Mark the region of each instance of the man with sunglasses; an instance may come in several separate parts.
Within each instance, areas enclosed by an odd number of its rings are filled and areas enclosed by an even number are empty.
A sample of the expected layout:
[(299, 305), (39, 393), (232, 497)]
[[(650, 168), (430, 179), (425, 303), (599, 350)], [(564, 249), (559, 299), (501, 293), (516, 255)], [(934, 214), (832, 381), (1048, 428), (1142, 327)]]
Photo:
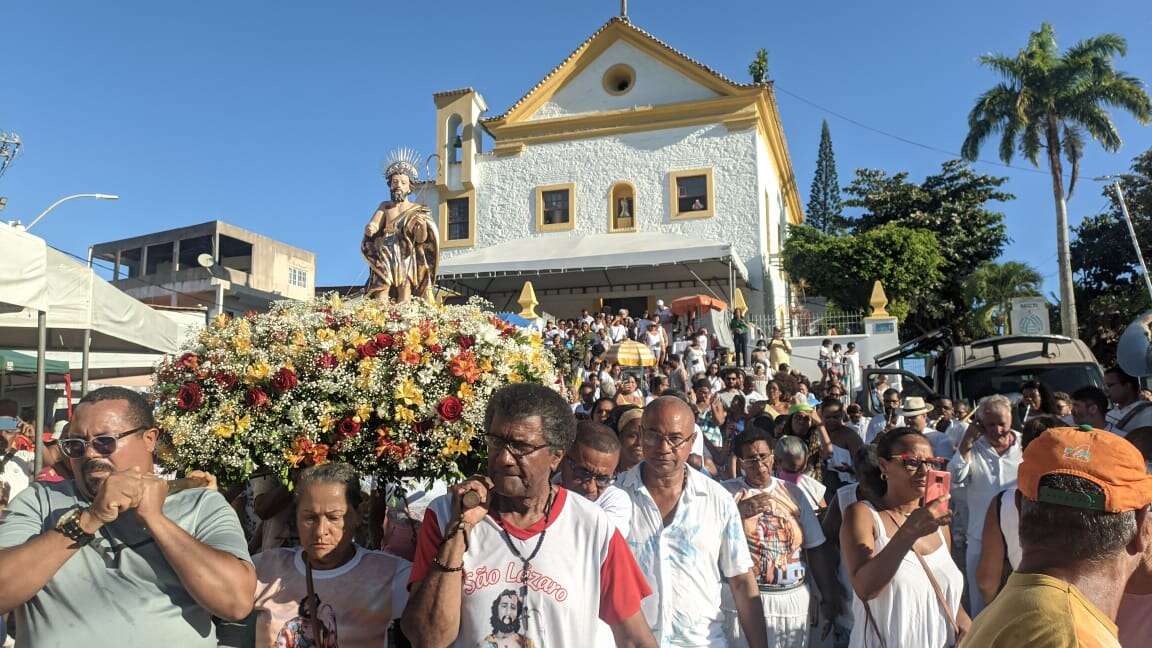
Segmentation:
[(726, 645), (721, 599), (724, 583), (730, 590), (742, 633), (751, 648), (767, 647), (765, 620), (758, 587), (739, 512), (733, 498), (723, 486), (687, 465), (695, 436), (695, 413), (685, 401), (666, 395), (647, 406), (640, 422), (644, 461), (618, 477), (618, 486), (633, 499), (633, 518), (628, 542), (657, 593), (643, 601), (644, 616), (661, 646), (693, 647)]
[(618, 436), (607, 426), (589, 421), (580, 421), (577, 426), (577, 434), (574, 442), (561, 463), (558, 483), (570, 491), (580, 494), (600, 507), (610, 518), (625, 539), (629, 532), (632, 513), (632, 506), (630, 497), (614, 485), (616, 468), (622, 447)]
[(183, 490), (168, 497), (168, 483), (153, 474), (153, 457), (159, 433), (149, 403), (138, 393), (119, 387), (104, 387), (85, 396), (75, 410), (68, 432), (59, 442), (75, 477), (58, 483), (36, 483), (13, 501), (0, 521), (0, 614), (14, 610), (25, 645), (47, 646), (82, 645), (88, 648), (133, 646), (216, 647), (212, 616), (241, 620), (252, 610), (256, 577), (238, 519), (219, 492), (200, 488)]
[[(493, 633), (492, 612), (502, 605), (509, 606), (501, 635), (515, 635), (514, 645), (543, 647), (598, 646), (604, 642), (630, 648), (655, 648), (655, 643), (641, 613), (641, 600), (651, 592), (622, 535), (604, 512), (591, 502), (551, 483), (552, 474), (559, 468), (575, 436), (576, 423), (570, 407), (552, 388), (520, 382), (496, 390), (486, 408), (484, 426), (488, 454), (486, 475), (475, 476), (433, 501), (424, 515), (411, 574), (410, 598), (400, 625), (414, 645), (471, 648), (486, 644)], [(610, 632), (600, 633), (601, 623), (609, 625)], [(511, 602), (508, 589), (517, 595)]]

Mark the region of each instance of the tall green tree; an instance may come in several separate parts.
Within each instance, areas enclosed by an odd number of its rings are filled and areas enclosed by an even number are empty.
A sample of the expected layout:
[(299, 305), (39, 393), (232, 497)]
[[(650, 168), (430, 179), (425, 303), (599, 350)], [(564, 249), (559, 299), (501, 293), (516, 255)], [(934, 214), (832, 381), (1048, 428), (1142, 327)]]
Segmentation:
[(1002, 263), (988, 262), (983, 264), (964, 280), (965, 297), (970, 305), (969, 317), (971, 330), (982, 337), (995, 334), (1002, 326), (1005, 333), (1011, 332), (1008, 326), (1012, 298), (1042, 295), (1040, 291), (1043, 278), (1035, 268), (1023, 262), (1010, 261)]
[(955, 160), (943, 163), (940, 172), (927, 177), (920, 183), (911, 182), (905, 172), (890, 175), (882, 170), (860, 169), (845, 192), (849, 197), (845, 204), (862, 210), (858, 217), (848, 220), (849, 232), (859, 234), (890, 224), (934, 233), (940, 247), (942, 278), (932, 300), (911, 312), (904, 322), (904, 330), (917, 335), (945, 325), (952, 326), (962, 340), (979, 334), (957, 326), (957, 322), (964, 321), (970, 305), (964, 298), (963, 280), (981, 265), (999, 257), (1007, 241), (1003, 213), (995, 210), (991, 203), (1013, 200), (1015, 196), (1000, 189), (1007, 178), (976, 173), (966, 162)]
[(807, 222), (817, 229), (826, 233), (840, 232), (846, 224), (842, 213), (843, 207), (829, 128), (827, 120), (823, 121), (816, 170), (812, 183), (806, 217)]
[(753, 83), (765, 83), (768, 79), (768, 53), (766, 49), (761, 48), (756, 53), (753, 62), (749, 64), (748, 71)]
[(874, 280), (881, 280), (891, 302), (888, 310), (899, 317), (906, 317), (910, 312), (926, 307), (931, 304), (943, 278), (940, 269), (943, 264), (939, 243), (934, 233), (890, 223), (858, 234), (838, 235), (825, 234), (808, 224), (790, 227), (788, 239), (782, 252), (784, 270), (797, 282), (804, 282), (812, 294), (824, 296), (838, 306), (853, 309), (863, 309), (867, 305)]
[(1062, 332), (1075, 337), (1079, 334), (1069, 247), (1062, 153), (1070, 162), (1069, 195), (1075, 184), (1085, 131), (1106, 150), (1113, 152), (1121, 147), (1121, 138), (1106, 108), (1113, 107), (1127, 111), (1144, 124), (1152, 118), (1152, 102), (1139, 80), (1115, 69), (1113, 58), (1126, 55), (1126, 40), (1119, 35), (1105, 34), (1081, 41), (1060, 54), (1053, 28), (1044, 22), (1040, 29), (1030, 35), (1027, 45), (1014, 57), (998, 54), (981, 56), (980, 63), (1003, 76), (1003, 81), (981, 95), (968, 116), (969, 131), (962, 146), (962, 156), (975, 161), (983, 143), (995, 134), (1000, 134), (999, 157), (1008, 164), (1018, 149), (1033, 165), (1038, 166), (1041, 150), (1046, 154), (1056, 208)]
[[(1103, 191), (1111, 206), (1105, 213), (1085, 217), (1072, 233), (1071, 264), (1078, 278), (1077, 301), (1083, 339), (1092, 349), (1100, 361), (1109, 364), (1113, 363), (1116, 344), (1125, 327), (1140, 313), (1152, 307), (1152, 302), (1143, 284), (1131, 239), (1113, 189), (1107, 186)], [(1137, 237), (1146, 260), (1152, 259), (1152, 148), (1133, 159), (1130, 173), (1123, 176), (1121, 183)]]

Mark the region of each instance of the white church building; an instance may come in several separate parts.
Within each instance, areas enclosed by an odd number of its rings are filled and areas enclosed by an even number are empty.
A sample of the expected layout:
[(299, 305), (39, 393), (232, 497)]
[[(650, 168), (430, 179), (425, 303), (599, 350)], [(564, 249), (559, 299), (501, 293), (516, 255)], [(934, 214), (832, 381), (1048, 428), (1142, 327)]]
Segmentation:
[(790, 293), (778, 258), (787, 227), (804, 219), (772, 85), (736, 83), (619, 17), (613, 17), (504, 113), (490, 117), (481, 94), (469, 87), (435, 94), (438, 158), (435, 184), (423, 196), (438, 216), (442, 257), (438, 283), (462, 296), (482, 295), (501, 309), (512, 309), (525, 281), (532, 281), (541, 309), (562, 318), (576, 315), (581, 308), (626, 307), (634, 313), (652, 309), (655, 301), (702, 293), (731, 302), (734, 289), (740, 287), (752, 314), (782, 315)]

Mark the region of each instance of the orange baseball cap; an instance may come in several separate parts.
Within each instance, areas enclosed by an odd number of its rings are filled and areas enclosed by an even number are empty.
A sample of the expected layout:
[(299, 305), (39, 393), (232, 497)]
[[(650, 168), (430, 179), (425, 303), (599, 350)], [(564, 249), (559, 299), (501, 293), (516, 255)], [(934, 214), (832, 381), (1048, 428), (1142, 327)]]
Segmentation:
[[(1018, 470), (1018, 490), (1025, 496), (1034, 501), (1116, 513), (1143, 509), (1152, 504), (1152, 475), (1148, 474), (1145, 461), (1139, 450), (1123, 438), (1113, 433), (1097, 429), (1087, 431), (1071, 427), (1060, 427), (1047, 430), (1029, 444), (1023, 454), (1023, 460)], [(1097, 484), (1103, 490), (1103, 497), (1040, 486), (1041, 478), (1050, 474), (1067, 474), (1083, 478)]]

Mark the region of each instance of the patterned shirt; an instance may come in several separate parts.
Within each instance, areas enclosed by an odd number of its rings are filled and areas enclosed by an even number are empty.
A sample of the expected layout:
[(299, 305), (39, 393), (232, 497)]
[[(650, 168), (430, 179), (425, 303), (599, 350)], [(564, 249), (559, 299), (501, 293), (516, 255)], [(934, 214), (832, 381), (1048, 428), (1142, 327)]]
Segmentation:
[(732, 494), (737, 502), (764, 494), (769, 497), (763, 513), (741, 520), (754, 565), (753, 569), (761, 591), (778, 591), (791, 589), (805, 584), (807, 568), (801, 550), (818, 547), (825, 542), (825, 537), (808, 498), (798, 486), (773, 477), (765, 488), (755, 488), (742, 477), (723, 482), (723, 486)]
[(628, 542), (641, 568), (655, 591), (641, 606), (647, 621), (659, 645), (663, 647), (721, 647), (727, 645), (722, 627), (721, 596), (724, 580), (749, 572), (753, 566), (740, 516), (733, 497), (723, 486), (697, 471), (686, 468), (686, 483), (671, 523), (665, 526), (659, 509), (642, 480), (644, 462), (619, 476), (616, 485), (631, 496), (633, 504), (633, 517)]

